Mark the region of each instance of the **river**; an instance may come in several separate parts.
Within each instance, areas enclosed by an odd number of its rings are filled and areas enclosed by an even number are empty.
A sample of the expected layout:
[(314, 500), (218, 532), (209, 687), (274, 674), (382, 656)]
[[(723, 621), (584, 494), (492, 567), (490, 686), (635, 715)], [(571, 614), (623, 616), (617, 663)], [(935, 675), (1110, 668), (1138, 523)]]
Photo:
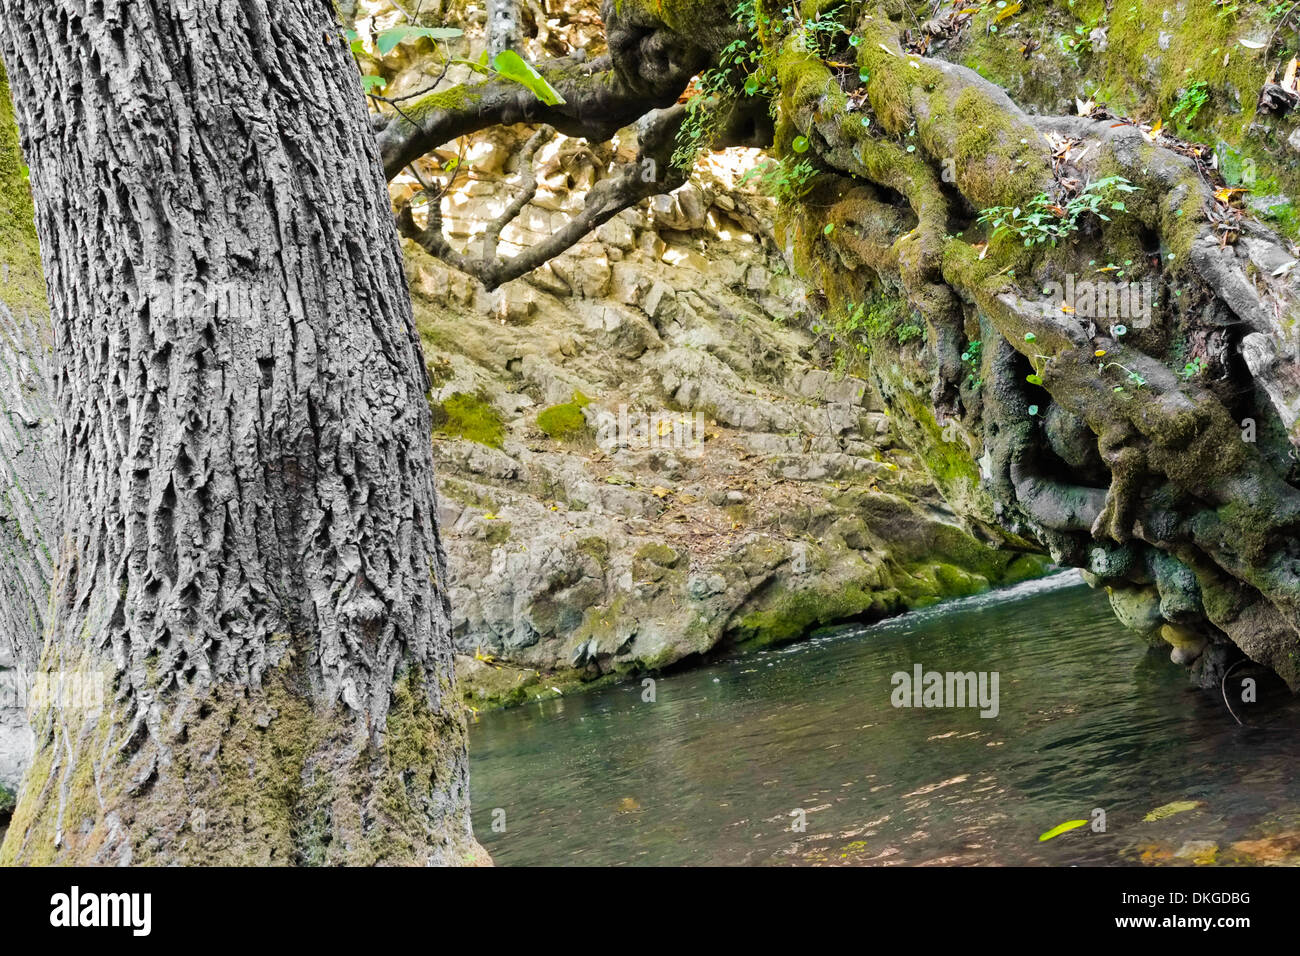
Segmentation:
[[(1190, 687), (1185, 671), (1117, 625), (1103, 594), (1090, 590), (1071, 572), (868, 625), (832, 629), (783, 648), (733, 654), (707, 666), (661, 676), (649, 692), (639, 681), (482, 715), (470, 727), (474, 832), (499, 865), (846, 864), (1206, 864), (1294, 858), (1300, 851), (1300, 703), (1276, 684), (1260, 680), (1258, 704), (1235, 702), (1239, 725), (1220, 695)], [(894, 707), (894, 673), (911, 674), (918, 663), (927, 671), (998, 673), (998, 714), (993, 718), (972, 707)], [(1039, 836), (1067, 820), (1090, 822), (1043, 842)]]

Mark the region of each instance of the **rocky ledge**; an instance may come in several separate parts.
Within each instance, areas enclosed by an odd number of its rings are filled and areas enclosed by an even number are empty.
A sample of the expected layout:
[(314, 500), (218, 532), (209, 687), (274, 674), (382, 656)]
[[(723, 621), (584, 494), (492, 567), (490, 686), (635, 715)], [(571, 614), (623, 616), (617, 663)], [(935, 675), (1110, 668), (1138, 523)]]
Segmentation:
[[(431, 377), (444, 537), (449, 557), (454, 634), (463, 693), (476, 710), (560, 694), (582, 683), (660, 670), (735, 645), (790, 641), (823, 624), (872, 619), (1045, 573), (1047, 561), (1028, 544), (998, 539), (999, 551), (972, 536), (938, 495), (917, 459), (899, 442), (868, 382), (835, 370), (836, 343), (828, 342), (770, 237), (761, 198), (736, 187), (722, 168), (639, 210), (629, 210), (549, 266), (492, 294), (409, 245), (409, 274)], [(581, 203), (582, 163), (560, 145), (536, 205)], [(450, 234), (468, 241), (504, 192), (478, 181), (453, 206)], [(520, 246), (549, 227), (544, 208), (501, 237)]]

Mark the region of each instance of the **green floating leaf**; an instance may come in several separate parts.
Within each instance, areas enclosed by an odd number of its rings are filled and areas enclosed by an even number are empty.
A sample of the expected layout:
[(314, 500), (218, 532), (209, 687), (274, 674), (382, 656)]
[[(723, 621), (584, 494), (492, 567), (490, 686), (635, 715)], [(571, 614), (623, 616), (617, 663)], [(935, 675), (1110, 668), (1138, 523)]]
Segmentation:
[(1026, 380), (1030, 383), (1035, 385), (1042, 386), (1043, 380), (1041, 376), (1037, 374), (1031, 374), (1026, 376)]
[(433, 27), (423, 27), (404, 25), (380, 32), (375, 38), (376, 46), (380, 54), (385, 56), (392, 52), (403, 40), (418, 38), (428, 38), (434, 40), (443, 40), (463, 36), (463, 31), (455, 28)]
[(1175, 801), (1156, 808), (1144, 815), (1143, 822), (1155, 822), (1177, 814), (1195, 809), (1201, 805), (1200, 801)]
[(504, 50), (492, 59), (492, 67), (499, 74), (505, 78), (521, 84), (531, 91), (543, 104), (550, 106), (563, 105), (566, 101), (539, 73), (518, 54), (511, 50)]
[(1039, 840), (1041, 842), (1049, 840), (1064, 833), (1086, 825), (1088, 821), (1081, 819), (1067, 821), (1051, 829), (1040, 835)]
[(799, 153), (806, 152), (809, 147), (809, 140), (804, 135), (797, 135), (792, 142), (792, 148), (794, 152)]

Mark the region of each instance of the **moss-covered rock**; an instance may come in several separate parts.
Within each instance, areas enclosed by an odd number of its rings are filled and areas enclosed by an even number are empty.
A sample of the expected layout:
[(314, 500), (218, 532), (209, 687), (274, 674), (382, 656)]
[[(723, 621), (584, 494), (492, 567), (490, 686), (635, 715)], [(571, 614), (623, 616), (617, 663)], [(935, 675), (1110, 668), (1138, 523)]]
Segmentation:
[(447, 397), (444, 401), (432, 405), (435, 430), (439, 433), (450, 437), (461, 438), (494, 448), (501, 448), (504, 438), (504, 426), (500, 416), (490, 403), (481, 396), (458, 391)]
[(551, 406), (543, 410), (537, 417), (537, 426), (551, 438), (557, 441), (574, 441), (586, 435), (588, 431), (587, 422), (582, 409), (590, 404), (590, 399), (580, 392), (575, 392), (573, 399), (569, 402)]

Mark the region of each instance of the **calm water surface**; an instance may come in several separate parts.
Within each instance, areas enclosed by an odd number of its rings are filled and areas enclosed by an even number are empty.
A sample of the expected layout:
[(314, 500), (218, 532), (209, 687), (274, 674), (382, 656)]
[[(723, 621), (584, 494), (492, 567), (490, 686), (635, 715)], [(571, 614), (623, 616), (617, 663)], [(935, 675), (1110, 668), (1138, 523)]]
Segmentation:
[[(713, 665), (658, 678), (654, 704), (635, 683), (482, 715), (470, 728), (475, 833), (498, 864), (1078, 864), (1240, 862), (1250, 854), (1276, 859), (1300, 851), (1300, 703), (1264, 683), (1256, 706), (1236, 705), (1245, 725), (1238, 725), (1218, 695), (1189, 688), (1184, 670), (1138, 642), (1115, 622), (1106, 600), (1071, 573), (862, 627), (839, 629), (786, 648), (735, 655)], [(998, 671), (1000, 714), (987, 720), (974, 709), (892, 707), (891, 675), (919, 663), (928, 671)], [(1095, 807), (1106, 811), (1106, 832), (1083, 827), (1043, 843), (1038, 835), (1066, 820), (1090, 818)], [(1177, 800), (1198, 805), (1151, 822), (1144, 816)], [(505, 810), (505, 833), (492, 831), (495, 808)], [(793, 810), (803, 810), (807, 829), (795, 833)]]

